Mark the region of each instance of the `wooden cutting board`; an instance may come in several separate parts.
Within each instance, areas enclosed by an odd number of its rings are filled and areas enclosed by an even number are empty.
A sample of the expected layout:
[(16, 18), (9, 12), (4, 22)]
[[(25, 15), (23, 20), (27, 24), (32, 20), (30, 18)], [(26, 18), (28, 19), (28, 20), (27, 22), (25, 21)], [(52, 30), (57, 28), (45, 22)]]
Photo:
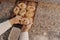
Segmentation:
[[(13, 27), (9, 35), (8, 40), (18, 40), (21, 30), (19, 28)], [(20, 2), (28, 3), (26, 4), (29, 5), (32, 3), (30, 1), (25, 1), (27, 2), (22, 1), (18, 1), (16, 4), (16, 5)], [(34, 2), (33, 3), (35, 6), (36, 8), (37, 5), (36, 4), (38, 3)], [(36, 9), (34, 12), (35, 13)], [(34, 14), (34, 15), (35, 15), (36, 14)], [(33, 18), (34, 20), (34, 17)]]

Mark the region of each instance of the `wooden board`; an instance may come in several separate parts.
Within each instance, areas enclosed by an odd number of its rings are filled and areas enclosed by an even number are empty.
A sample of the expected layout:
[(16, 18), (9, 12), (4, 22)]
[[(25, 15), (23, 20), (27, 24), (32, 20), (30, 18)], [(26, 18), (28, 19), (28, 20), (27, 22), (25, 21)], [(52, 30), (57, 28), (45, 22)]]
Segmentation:
[(9, 35), (8, 40), (18, 40), (21, 30), (19, 28), (13, 27)]
[[(18, 40), (20, 33), (20, 29), (18, 28), (13, 27), (10, 33), (8, 40)], [(27, 2), (22, 1), (25, 3), (27, 3), (27, 7), (29, 4), (30, 6), (32, 2), (26, 1)], [(36, 8), (36, 6), (35, 2), (33, 2), (35, 6)], [(17, 5), (19, 2), (19, 1), (15, 4)], [(34, 18), (35, 17), (31, 18), (34, 19)], [(35, 11), (34, 12), (35, 14)], [(27, 18), (28, 18), (28, 17), (27, 16)]]

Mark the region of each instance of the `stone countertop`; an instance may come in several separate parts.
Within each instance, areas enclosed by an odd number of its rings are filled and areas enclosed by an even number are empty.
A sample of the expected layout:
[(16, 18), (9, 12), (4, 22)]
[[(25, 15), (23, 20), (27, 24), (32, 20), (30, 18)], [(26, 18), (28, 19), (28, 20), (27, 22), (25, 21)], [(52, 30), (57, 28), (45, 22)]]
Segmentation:
[(60, 5), (56, 4), (52, 4), (48, 3), (50, 4), (47, 3), (39, 2), (38, 5), (35, 16), (34, 20), (34, 24), (33, 24), (32, 28), (29, 33), (30, 35), (30, 40), (38, 40), (36, 39), (41, 40), (60, 40)]
[[(9, 19), (10, 17), (11, 12), (13, 7), (14, 7), (15, 3), (7, 2), (2, 2), (0, 5), (0, 23), (5, 21)], [(7, 40), (7, 38), (9, 34), (10, 30), (9, 30), (0, 36), (0, 40)]]

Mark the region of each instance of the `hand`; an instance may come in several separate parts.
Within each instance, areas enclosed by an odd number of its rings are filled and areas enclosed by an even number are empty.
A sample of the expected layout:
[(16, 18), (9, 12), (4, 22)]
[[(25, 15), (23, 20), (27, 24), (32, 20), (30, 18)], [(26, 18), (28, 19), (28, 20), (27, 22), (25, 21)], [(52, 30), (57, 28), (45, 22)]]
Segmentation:
[(31, 27), (33, 23), (33, 22), (32, 18), (31, 18), (27, 20), (26, 19), (22, 29), (22, 31), (29, 31), (29, 30)]
[(13, 25), (14, 24), (20, 23), (20, 22), (22, 18), (21, 16), (17, 16), (14, 18), (10, 19), (10, 23)]

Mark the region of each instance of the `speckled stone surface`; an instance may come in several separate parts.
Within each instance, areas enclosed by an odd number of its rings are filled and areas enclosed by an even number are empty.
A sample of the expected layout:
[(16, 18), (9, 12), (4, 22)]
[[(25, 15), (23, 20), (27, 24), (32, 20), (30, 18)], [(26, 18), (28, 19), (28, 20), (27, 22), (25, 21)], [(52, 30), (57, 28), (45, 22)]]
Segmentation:
[(31, 1), (42, 2), (51, 3), (55, 3), (53, 4), (57, 3), (60, 4), (60, 0), (29, 0), (27, 1)]
[(41, 40), (60, 40), (60, 5), (54, 4), (52, 4), (48, 3), (50, 4), (44, 3), (39, 2), (38, 5), (37, 10), (35, 15), (34, 24), (32, 27), (32, 28), (29, 33), (30, 33), (30, 40), (38, 40), (36, 39)]
[[(5, 21), (9, 19), (11, 15), (10, 15), (13, 7), (14, 7), (15, 4), (10, 2), (2, 2), (0, 5), (0, 23)], [(0, 40), (7, 40), (10, 30), (9, 30), (0, 36)]]
[(5, 2), (3, 3), (1, 3), (0, 6), (0, 22), (1, 22), (8, 19), (10, 16), (12, 9), (14, 6), (14, 4), (13, 3)]

